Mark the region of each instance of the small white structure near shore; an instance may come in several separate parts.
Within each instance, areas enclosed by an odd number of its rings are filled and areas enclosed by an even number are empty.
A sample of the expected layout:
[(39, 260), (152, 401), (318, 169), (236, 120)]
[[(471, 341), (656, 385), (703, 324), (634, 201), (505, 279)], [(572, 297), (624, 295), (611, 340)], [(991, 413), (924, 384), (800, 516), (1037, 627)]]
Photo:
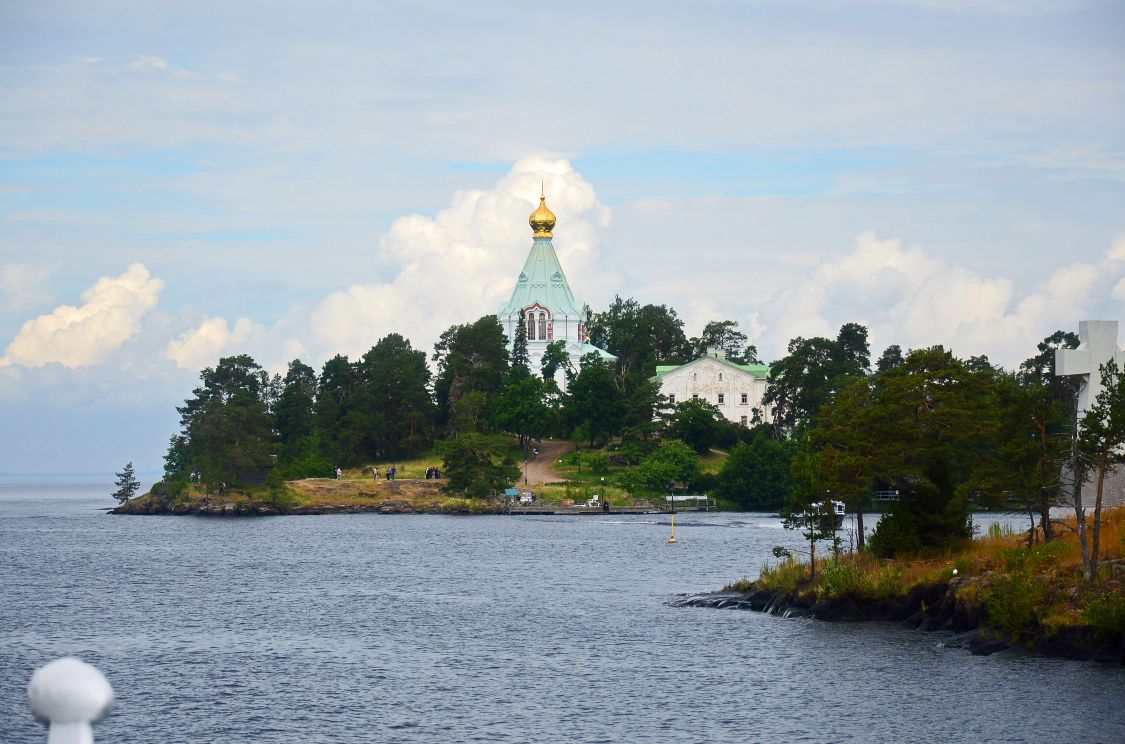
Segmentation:
[[(1056, 349), (1055, 375), (1080, 377), (1077, 412), (1079, 421), (1103, 389), (1099, 367), (1110, 359), (1115, 359), (1119, 367), (1125, 370), (1125, 352), (1117, 346), (1118, 321), (1100, 320), (1086, 320), (1079, 323), (1080, 346), (1076, 349)], [(1125, 503), (1125, 468), (1118, 468), (1106, 477), (1103, 495), (1103, 507)], [(1092, 479), (1083, 485), (1083, 505), (1093, 507), (1095, 496)]]

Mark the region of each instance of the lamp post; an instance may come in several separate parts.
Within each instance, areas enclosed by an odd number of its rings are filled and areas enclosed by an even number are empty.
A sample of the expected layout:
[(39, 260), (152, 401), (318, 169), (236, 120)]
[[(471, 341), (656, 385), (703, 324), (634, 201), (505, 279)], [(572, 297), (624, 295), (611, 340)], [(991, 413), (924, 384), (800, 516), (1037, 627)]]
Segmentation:
[(669, 484), (670, 499), (671, 511), (671, 533), (667, 542), (670, 544), (676, 544), (674, 516), (675, 512), (674, 489), (675, 481), (670, 479)]

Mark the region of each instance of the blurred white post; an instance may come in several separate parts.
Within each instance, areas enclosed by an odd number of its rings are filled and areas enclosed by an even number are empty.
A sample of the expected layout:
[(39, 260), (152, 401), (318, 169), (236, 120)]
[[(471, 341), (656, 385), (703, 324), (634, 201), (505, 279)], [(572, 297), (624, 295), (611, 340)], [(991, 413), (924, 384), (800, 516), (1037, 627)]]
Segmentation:
[(114, 698), (113, 691), (108, 681), (98, 669), (74, 657), (65, 657), (49, 663), (34, 672), (28, 687), (29, 702), (36, 718), (49, 726), (48, 744), (93, 744), (92, 724), (104, 717), (112, 709)]

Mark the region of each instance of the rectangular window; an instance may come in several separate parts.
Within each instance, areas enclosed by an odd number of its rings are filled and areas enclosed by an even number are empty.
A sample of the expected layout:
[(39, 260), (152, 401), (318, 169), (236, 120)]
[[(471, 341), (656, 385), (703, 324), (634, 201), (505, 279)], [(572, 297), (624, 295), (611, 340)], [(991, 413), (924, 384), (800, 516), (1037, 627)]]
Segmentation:
[(699, 397), (698, 394), (693, 394), (692, 397), (693, 400), (698, 400)]
[(725, 401), (725, 396), (723, 393), (719, 393), (717, 397), (719, 397), (717, 401), (718, 405), (724, 405)]
[(676, 398), (675, 394), (671, 394), (667, 397), (669, 398), (669, 403), (671, 404), (675, 404), (676, 400)]
[(719, 381), (723, 381), (723, 372), (720, 371), (718, 377)]
[(748, 404), (748, 394), (746, 393), (742, 393), (740, 402), (743, 406)]
[(747, 426), (748, 424), (748, 417), (744, 415), (740, 417), (740, 422), (742, 426)]

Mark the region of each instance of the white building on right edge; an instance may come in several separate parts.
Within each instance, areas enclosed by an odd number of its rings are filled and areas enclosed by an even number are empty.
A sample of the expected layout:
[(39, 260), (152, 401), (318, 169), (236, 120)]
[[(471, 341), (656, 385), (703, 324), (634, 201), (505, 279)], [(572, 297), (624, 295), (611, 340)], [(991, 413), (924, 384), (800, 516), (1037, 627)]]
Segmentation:
[(764, 408), (762, 401), (765, 394), (769, 372), (768, 365), (757, 364), (743, 365), (727, 360), (722, 350), (708, 348), (705, 355), (686, 364), (657, 366), (654, 379), (661, 383), (661, 391), (673, 405), (691, 399), (700, 399), (716, 405), (726, 418), (734, 423), (749, 426), (753, 424), (756, 412), (761, 422), (772, 423), (772, 412)]

